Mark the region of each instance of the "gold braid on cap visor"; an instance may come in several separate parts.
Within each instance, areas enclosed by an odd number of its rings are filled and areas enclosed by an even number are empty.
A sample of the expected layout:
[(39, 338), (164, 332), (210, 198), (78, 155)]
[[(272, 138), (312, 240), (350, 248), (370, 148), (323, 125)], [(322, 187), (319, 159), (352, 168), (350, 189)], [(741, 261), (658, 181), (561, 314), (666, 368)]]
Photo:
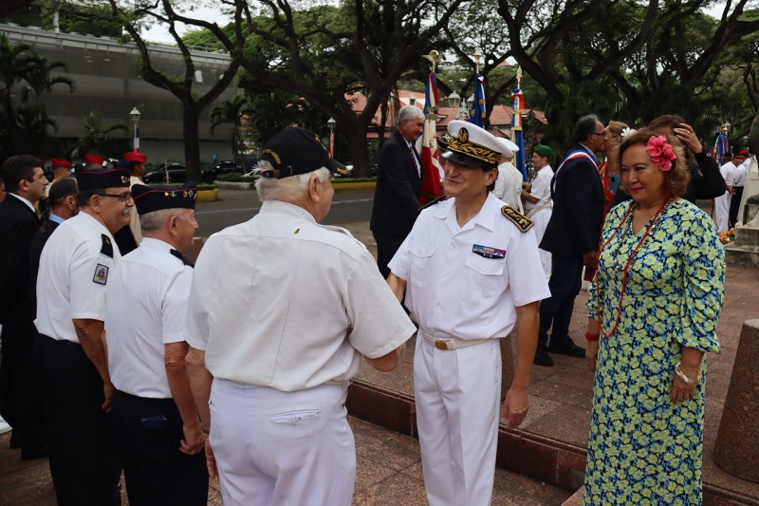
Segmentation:
[(447, 150), (457, 152), (492, 165), (498, 165), (501, 157), (500, 153), (476, 144), (466, 141), (462, 141), (454, 137), (452, 137), (450, 141)]

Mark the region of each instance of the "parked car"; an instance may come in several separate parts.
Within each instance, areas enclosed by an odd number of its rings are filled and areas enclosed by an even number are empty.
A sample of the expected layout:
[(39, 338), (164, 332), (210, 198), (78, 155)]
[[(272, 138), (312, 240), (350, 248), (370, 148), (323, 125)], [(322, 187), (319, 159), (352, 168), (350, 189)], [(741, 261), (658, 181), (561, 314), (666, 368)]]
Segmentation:
[(241, 164), (235, 161), (230, 160), (226, 160), (207, 167), (202, 171), (201, 178), (203, 182), (209, 184), (213, 183), (217, 176), (236, 172), (241, 173), (245, 172)]
[(173, 163), (152, 171), (148, 172), (143, 175), (143, 181), (147, 184), (178, 183), (183, 183), (187, 181), (187, 172), (185, 166), (177, 163)]

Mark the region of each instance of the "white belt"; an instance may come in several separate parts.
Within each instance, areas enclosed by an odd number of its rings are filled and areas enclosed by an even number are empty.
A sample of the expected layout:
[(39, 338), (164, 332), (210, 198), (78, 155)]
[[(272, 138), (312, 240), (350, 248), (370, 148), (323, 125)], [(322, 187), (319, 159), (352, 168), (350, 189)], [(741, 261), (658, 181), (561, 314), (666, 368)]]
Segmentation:
[(457, 338), (439, 339), (429, 335), (419, 329), (417, 334), (422, 336), (424, 340), (439, 350), (452, 350), (464, 348), (485, 343), (492, 340), (487, 338), (479, 339), (466, 339), (466, 340)]
[(527, 217), (530, 218), (536, 214), (540, 211), (547, 208), (552, 208), (552, 202), (549, 201), (549, 202), (542, 205), (527, 212)]

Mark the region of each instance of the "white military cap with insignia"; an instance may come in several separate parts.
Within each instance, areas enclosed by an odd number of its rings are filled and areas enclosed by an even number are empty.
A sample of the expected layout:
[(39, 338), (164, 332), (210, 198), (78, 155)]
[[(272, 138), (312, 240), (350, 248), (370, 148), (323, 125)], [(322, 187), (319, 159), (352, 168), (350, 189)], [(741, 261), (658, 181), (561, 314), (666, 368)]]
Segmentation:
[(452, 120), (447, 127), (451, 138), (446, 151), (442, 156), (449, 161), (463, 165), (478, 166), (488, 168), (496, 166), (500, 163), (501, 156), (510, 157), (519, 150), (518, 146), (505, 138), (498, 138), (486, 130), (472, 123), (460, 120)]

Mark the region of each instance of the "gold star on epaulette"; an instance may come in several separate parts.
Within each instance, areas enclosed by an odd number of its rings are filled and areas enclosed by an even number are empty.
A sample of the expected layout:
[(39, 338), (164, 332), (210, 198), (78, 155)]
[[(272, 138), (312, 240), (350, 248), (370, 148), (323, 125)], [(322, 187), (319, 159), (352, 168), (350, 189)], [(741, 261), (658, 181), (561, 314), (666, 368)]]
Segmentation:
[(513, 223), (522, 233), (526, 232), (534, 226), (534, 221), (528, 218), (517, 210), (505, 204), (501, 209), (502, 215)]

